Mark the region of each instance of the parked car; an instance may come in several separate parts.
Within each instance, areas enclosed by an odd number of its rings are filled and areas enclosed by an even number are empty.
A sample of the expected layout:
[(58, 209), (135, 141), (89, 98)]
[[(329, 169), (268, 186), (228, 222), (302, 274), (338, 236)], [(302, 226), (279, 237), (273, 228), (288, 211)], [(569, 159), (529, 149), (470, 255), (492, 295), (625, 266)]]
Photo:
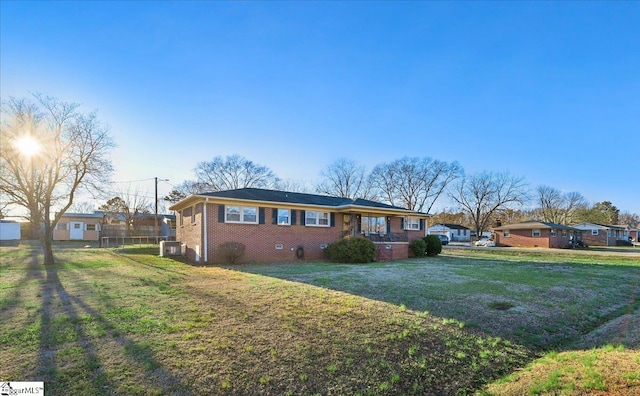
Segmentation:
[(484, 236), (486, 237), (483, 237), (479, 240), (475, 242), (475, 246), (494, 247), (496, 246), (494, 241), (488, 237)]
[(442, 245), (447, 245), (449, 242), (449, 237), (445, 235), (439, 234), (438, 235), (439, 239), (440, 238)]

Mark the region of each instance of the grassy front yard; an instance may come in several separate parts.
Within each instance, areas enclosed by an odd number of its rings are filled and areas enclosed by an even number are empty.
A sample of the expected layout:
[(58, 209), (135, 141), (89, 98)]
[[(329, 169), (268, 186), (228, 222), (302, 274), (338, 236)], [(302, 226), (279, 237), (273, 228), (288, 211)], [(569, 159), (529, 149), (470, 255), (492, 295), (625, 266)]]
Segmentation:
[[(62, 249), (57, 252), (58, 266), (43, 268), (37, 248), (21, 247), (0, 249), (0, 380), (45, 380), (47, 394), (135, 394), (143, 395), (188, 394), (471, 394), (477, 391), (516, 395), (533, 391), (556, 393), (588, 390), (639, 391), (640, 358), (637, 321), (640, 268), (639, 259), (518, 256), (447, 249), (443, 257), (366, 265), (339, 265), (320, 263), (233, 266), (203, 268), (156, 256), (157, 248), (97, 249)], [(588, 349), (608, 342), (627, 345)], [(615, 373), (598, 368), (616, 362)]]

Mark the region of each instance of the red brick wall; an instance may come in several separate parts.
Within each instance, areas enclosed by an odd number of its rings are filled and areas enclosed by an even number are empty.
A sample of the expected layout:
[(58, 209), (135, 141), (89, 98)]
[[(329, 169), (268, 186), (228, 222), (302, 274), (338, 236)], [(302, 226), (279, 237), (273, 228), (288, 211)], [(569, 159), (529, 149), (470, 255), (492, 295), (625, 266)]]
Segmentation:
[[(202, 235), (203, 204), (201, 203), (178, 212), (176, 219), (177, 223), (176, 232), (176, 240), (186, 244), (186, 255), (189, 260), (196, 261), (196, 254), (199, 246), (201, 260), (204, 260), (204, 250)], [(195, 221), (191, 222), (191, 215), (193, 209), (195, 212)]]
[[(250, 262), (297, 261), (297, 249), (302, 246), (305, 260), (322, 260), (326, 258), (321, 246), (330, 244), (342, 238), (343, 213), (334, 213), (334, 227), (315, 227), (302, 225), (301, 211), (296, 209), (296, 223), (291, 225), (272, 225), (272, 208), (264, 207), (264, 224), (240, 224), (219, 222), (219, 204), (207, 204), (207, 240), (207, 263), (223, 263), (225, 260), (219, 246), (230, 241), (245, 244), (245, 254), (241, 261)], [(204, 204), (200, 203), (195, 206), (195, 222), (191, 223), (191, 207), (177, 213), (176, 240), (186, 244), (186, 255), (189, 260), (196, 261), (196, 246), (200, 246), (201, 263), (205, 258), (204, 230), (202, 226)], [(381, 259), (407, 259), (409, 252), (408, 243), (383, 243), (377, 246), (377, 256)], [(402, 232), (400, 218), (391, 218), (391, 232)], [(408, 231), (409, 241), (424, 237), (424, 230)], [(183, 225), (179, 224), (183, 216)]]
[(607, 246), (608, 242), (607, 230), (600, 229), (597, 235), (592, 235), (592, 230), (587, 230), (583, 231), (582, 235), (582, 239), (587, 245), (592, 246)]
[(497, 246), (510, 247), (533, 247), (556, 248), (562, 248), (568, 246), (569, 242), (569, 235), (563, 236), (560, 230), (556, 231), (556, 236), (552, 238), (550, 229), (540, 229), (540, 237), (532, 237), (532, 229), (521, 229), (519, 230), (510, 230), (510, 235), (507, 237), (503, 236), (503, 232), (499, 231), (495, 233), (496, 243)]

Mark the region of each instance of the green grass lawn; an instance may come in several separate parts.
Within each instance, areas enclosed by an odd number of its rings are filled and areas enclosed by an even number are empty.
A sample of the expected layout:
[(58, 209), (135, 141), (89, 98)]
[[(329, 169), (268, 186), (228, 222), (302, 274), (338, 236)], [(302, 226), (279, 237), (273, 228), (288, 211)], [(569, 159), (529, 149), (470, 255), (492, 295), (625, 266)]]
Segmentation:
[[(28, 246), (0, 249), (0, 380), (45, 380), (47, 395), (284, 394), (302, 395), (353, 394), (371, 395), (420, 394), (515, 394), (566, 393), (594, 390), (640, 390), (640, 361), (635, 328), (612, 326), (600, 334), (602, 326), (628, 316), (635, 327), (640, 264), (637, 259), (509, 255), (448, 249), (440, 257), (363, 265), (341, 265), (322, 263), (297, 263), (200, 268), (174, 259), (157, 257), (157, 248), (96, 249), (70, 248), (56, 250), (57, 266), (44, 268), (39, 250)], [(619, 369), (613, 374), (602, 368), (615, 361)], [(612, 343), (621, 346), (592, 347)]]

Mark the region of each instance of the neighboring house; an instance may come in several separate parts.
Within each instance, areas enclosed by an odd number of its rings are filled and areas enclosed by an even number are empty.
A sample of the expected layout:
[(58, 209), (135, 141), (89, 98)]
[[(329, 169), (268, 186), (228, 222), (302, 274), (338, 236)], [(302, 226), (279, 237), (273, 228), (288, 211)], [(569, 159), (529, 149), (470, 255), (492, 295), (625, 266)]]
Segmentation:
[(15, 221), (7, 220), (0, 220), (0, 245), (6, 246), (9, 245), (18, 245), (21, 238), (21, 230), (20, 223)]
[(221, 245), (232, 242), (244, 244), (246, 250), (242, 262), (257, 262), (289, 261), (303, 258), (312, 260), (325, 259), (324, 250), (327, 245), (343, 238), (367, 237), (377, 245), (377, 260), (386, 260), (408, 258), (410, 241), (424, 237), (427, 214), (368, 200), (342, 198), (310, 194), (251, 188), (239, 189), (192, 195), (169, 207), (177, 213), (177, 231), (176, 240), (186, 245), (186, 254), (189, 260), (201, 263), (222, 263), (226, 260)]
[(439, 234), (448, 236), (451, 242), (471, 242), (471, 230), (468, 228), (461, 225), (448, 223), (438, 223), (428, 228), (427, 231), (428, 234)]
[[(80, 240), (95, 241), (99, 240), (101, 236), (118, 237), (122, 237), (127, 236), (124, 215), (120, 214), (107, 216), (101, 211), (94, 211), (94, 213), (64, 213), (54, 229), (53, 239), (58, 241), (73, 240)], [(158, 236), (170, 238), (175, 237), (175, 215), (158, 214)], [(154, 236), (154, 214), (140, 214), (138, 220), (139, 226), (134, 235), (128, 236)]]
[(586, 223), (586, 222), (572, 226), (583, 231), (583, 240), (587, 245), (600, 246), (616, 246), (616, 241), (621, 240), (628, 241), (630, 235), (629, 228), (625, 226), (607, 225), (595, 223)]
[(496, 246), (509, 247), (534, 247), (557, 248), (563, 248), (569, 246), (571, 238), (575, 238), (580, 239), (580, 230), (575, 228), (548, 222), (532, 221), (525, 222), (501, 226), (494, 229), (494, 235)]
[(56, 225), (53, 234), (53, 240), (59, 241), (74, 240), (82, 240), (95, 241), (99, 240), (101, 227), (103, 220), (103, 212), (95, 212), (93, 213), (64, 213)]

